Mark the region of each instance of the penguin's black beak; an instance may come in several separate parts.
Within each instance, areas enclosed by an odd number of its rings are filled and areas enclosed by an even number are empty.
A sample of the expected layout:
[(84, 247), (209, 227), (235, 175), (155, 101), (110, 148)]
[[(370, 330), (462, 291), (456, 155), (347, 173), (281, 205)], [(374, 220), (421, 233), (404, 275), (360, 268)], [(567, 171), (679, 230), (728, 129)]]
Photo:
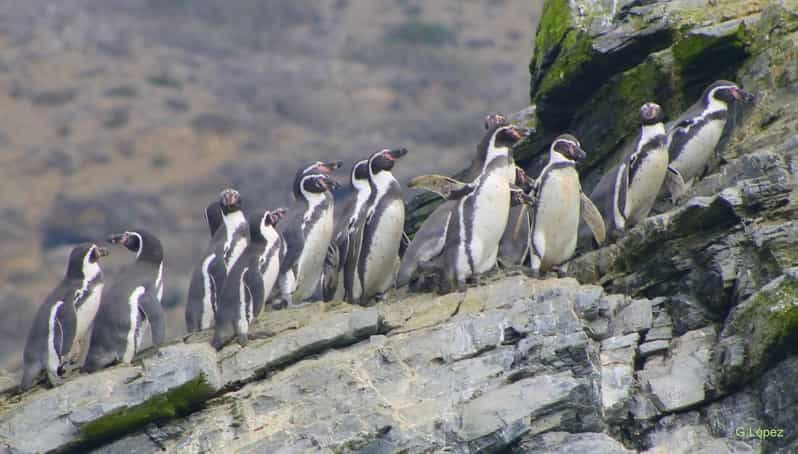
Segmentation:
[(735, 88), (732, 90), (732, 94), (736, 100), (745, 102), (747, 103), (752, 102), (756, 99), (754, 95), (745, 91), (741, 88)]
[(390, 150), (385, 153), (389, 158), (393, 160), (398, 159), (402, 157), (408, 153), (408, 150), (405, 148), (401, 148), (399, 149), (394, 149)]
[(584, 150), (580, 147), (576, 147), (572, 149), (572, 151), (574, 160), (578, 161), (582, 161), (586, 158), (586, 154)]
[(516, 144), (520, 142), (531, 135), (535, 132), (534, 128), (530, 128), (517, 126), (513, 126), (511, 129), (512, 134), (515, 136)]
[(287, 210), (281, 207), (276, 209), (269, 215), (271, 216), (272, 224), (276, 224), (285, 217)]
[(127, 240), (128, 235), (127, 233), (124, 233), (120, 234), (114, 234), (110, 235), (107, 237), (107, 241), (112, 244), (124, 244)]
[(343, 161), (339, 160), (336, 161), (334, 161), (323, 163), (319, 166), (322, 173), (330, 173), (343, 166)]
[(104, 257), (109, 255), (109, 249), (104, 247), (97, 247), (96, 250), (98, 256), (100, 257)]

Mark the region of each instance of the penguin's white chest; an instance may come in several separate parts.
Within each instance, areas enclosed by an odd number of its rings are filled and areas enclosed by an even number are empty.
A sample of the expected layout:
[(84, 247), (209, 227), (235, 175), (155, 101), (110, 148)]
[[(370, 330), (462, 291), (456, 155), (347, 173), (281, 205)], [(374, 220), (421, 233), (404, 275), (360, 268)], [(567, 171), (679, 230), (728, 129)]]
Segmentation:
[(386, 291), (392, 283), (398, 258), (398, 252), (403, 230), (405, 215), (404, 203), (400, 200), (395, 200), (384, 207), (382, 213), (376, 213), (372, 221), (377, 223), (373, 228), (367, 257), (362, 257), (365, 261), (364, 288), (365, 296), (369, 297)]
[(142, 320), (140, 319), (139, 300), (146, 290), (143, 286), (139, 286), (128, 296), (128, 307), (129, 323), (125, 347), (122, 358), (122, 362), (126, 363), (130, 363), (134, 357), (139, 347), (141, 340)]
[(707, 164), (713, 154), (722, 134), (725, 124), (725, 120), (712, 120), (704, 125), (692, 139), (686, 142), (684, 148), (671, 165), (681, 173), (685, 183), (693, 179), (702, 175)]
[(332, 207), (328, 207), (313, 226), (308, 231), (302, 251), (298, 260), (296, 281), (297, 286), (293, 296), (294, 301), (300, 302), (310, 297), (314, 292), (322, 271), (326, 251), (332, 239), (333, 227), (333, 212)]
[(652, 208), (666, 176), (668, 163), (668, 156), (667, 149), (663, 146), (648, 153), (630, 182), (627, 191), (626, 209), (624, 214), (627, 220), (627, 227), (637, 224), (647, 217)]
[(573, 256), (576, 247), (580, 214), (580, 193), (581, 189), (577, 172), (572, 166), (560, 169), (556, 169), (549, 172), (539, 193), (535, 215), (535, 226), (532, 235), (536, 252), (540, 254), (541, 264), (543, 268), (562, 264)]
[(264, 290), (265, 297), (268, 298), (278, 277), (280, 268), (279, 251), (279, 247), (271, 248), (271, 251), (267, 250), (261, 260), (264, 260), (266, 265), (265, 268), (261, 268), (261, 274)]
[(248, 241), (244, 236), (240, 236), (233, 239), (230, 246), (231, 250), (228, 259), (225, 263), (228, 274), (232, 268), (238, 260), (243, 253), (247, 246)]
[(482, 273), (487, 271), (495, 265), (499, 243), (506, 227), (509, 215), (510, 199), (510, 190), (508, 172), (509, 166), (498, 168), (484, 175), (484, 179), (474, 195), (474, 201), (471, 225), (472, 231), (469, 247), (475, 268), (474, 273)]
[(88, 294), (80, 305), (76, 309), (77, 320), (75, 340), (79, 342), (85, 337), (91, 324), (94, 320), (100, 305), (101, 295), (104, 284), (102, 283), (98, 283), (88, 290)]

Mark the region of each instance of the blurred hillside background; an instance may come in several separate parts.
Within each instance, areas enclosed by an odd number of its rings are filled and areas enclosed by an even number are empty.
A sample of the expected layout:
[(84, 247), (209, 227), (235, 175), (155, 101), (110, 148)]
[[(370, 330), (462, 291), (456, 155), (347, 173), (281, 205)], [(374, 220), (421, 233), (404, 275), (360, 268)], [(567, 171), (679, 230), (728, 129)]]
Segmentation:
[[(300, 165), (319, 159), (343, 159), (347, 168), (339, 177), (345, 182), (351, 162), (385, 146), (405, 146), (411, 151), (395, 172), (402, 183), (423, 172), (453, 172), (468, 165), (482, 131), (482, 118), (487, 112), (520, 110), (528, 104), (529, 77), (527, 67), (542, 0), (29, 0), (0, 2), (0, 266), (0, 368), (18, 368), (23, 344), (37, 307), (62, 276), (71, 244), (141, 225), (157, 234), (165, 245), (167, 267), (165, 304), (169, 311), (168, 336), (184, 333), (183, 309), (189, 274), (209, 240), (201, 210), (225, 187), (239, 188), (249, 208), (284, 205), (294, 172)], [(134, 257), (115, 246), (106, 264), (106, 277)]]

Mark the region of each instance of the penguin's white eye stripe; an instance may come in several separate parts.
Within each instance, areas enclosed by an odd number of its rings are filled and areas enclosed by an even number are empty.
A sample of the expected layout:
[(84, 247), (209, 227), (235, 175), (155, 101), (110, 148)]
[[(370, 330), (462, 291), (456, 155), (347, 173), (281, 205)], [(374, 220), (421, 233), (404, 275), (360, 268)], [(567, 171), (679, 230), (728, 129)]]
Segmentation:
[(735, 89), (739, 88), (735, 85), (723, 85), (713, 88), (711, 91), (711, 95), (714, 96), (718, 91), (726, 89)]

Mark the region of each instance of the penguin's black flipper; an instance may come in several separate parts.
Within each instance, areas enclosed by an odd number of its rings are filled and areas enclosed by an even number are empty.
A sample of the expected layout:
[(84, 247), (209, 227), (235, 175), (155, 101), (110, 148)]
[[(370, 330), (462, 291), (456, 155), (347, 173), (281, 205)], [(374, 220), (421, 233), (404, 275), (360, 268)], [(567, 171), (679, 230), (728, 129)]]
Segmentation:
[(139, 307), (146, 317), (150, 324), (151, 328), (151, 334), (153, 345), (158, 346), (164, 342), (165, 338), (165, 315), (161, 305), (151, 292), (144, 292), (139, 298)]
[(348, 249), (345, 263), (344, 278), (345, 300), (353, 304), (357, 304), (362, 293), (362, 275), (360, 263), (360, 258), (366, 224), (370, 216), (361, 215), (357, 218), (357, 222), (349, 229)]
[(410, 243), (410, 239), (406, 232), (402, 230), (402, 234), (400, 239), (399, 250), (398, 254), (400, 259), (403, 257)]
[(294, 218), (289, 222), (279, 224), (281, 228), (280, 230), (283, 237), (283, 243), (285, 246), (285, 254), (280, 263), (280, 272), (283, 273), (294, 266), (301, 254), (304, 241), (304, 237), (301, 227), (301, 214), (295, 214)]
[(62, 344), (56, 351), (60, 352), (60, 357), (62, 362), (64, 361), (71, 350), (76, 335), (77, 321), (77, 315), (73, 304), (64, 304), (58, 312), (57, 319), (60, 323), (62, 334)]
[(212, 296), (211, 303), (214, 315), (218, 312), (218, 304), (221, 299), (221, 295), (227, 275), (227, 271), (225, 266), (224, 261), (221, 257), (217, 256), (209, 263), (207, 271), (210, 278), (211, 298)]
[(681, 197), (682, 197), (689, 187), (689, 186), (684, 180), (680, 172), (676, 169), (670, 166), (669, 165), (665, 180), (665, 184), (671, 197), (672, 204), (676, 204)]
[(250, 266), (244, 274), (243, 278), (245, 286), (248, 290), (252, 298), (252, 322), (256, 319), (264, 306), (266, 297), (262, 277), (256, 266)]
[(580, 211), (581, 217), (585, 222), (592, 232), (596, 243), (600, 246), (606, 241), (606, 227), (602, 215), (587, 195), (580, 191), (581, 204)]

